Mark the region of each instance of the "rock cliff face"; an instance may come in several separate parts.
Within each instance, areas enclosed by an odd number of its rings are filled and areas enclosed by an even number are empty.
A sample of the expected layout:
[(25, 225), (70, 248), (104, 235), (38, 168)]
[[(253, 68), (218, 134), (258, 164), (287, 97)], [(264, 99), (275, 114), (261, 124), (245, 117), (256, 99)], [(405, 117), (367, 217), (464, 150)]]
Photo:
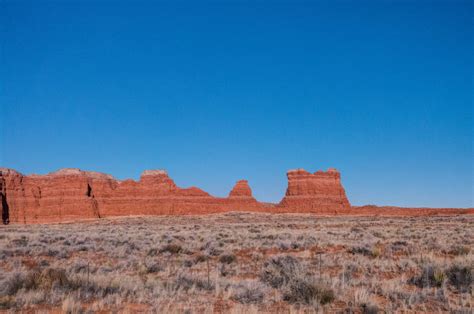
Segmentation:
[(92, 172), (84, 172), (78, 169), (64, 169), (44, 176), (36, 175), (25, 176), (13, 170), (7, 169), (0, 169), (0, 181), (3, 181), (2, 212), (3, 216), (8, 216), (9, 221), (14, 222), (57, 221), (81, 218), (88, 218), (99, 217), (96, 201), (92, 189), (92, 181), (99, 176), (106, 176)]
[(229, 194), (229, 198), (253, 198), (251, 189), (250, 188), (247, 180), (239, 180), (232, 189)]
[(312, 213), (327, 215), (343, 214), (356, 215), (421, 215), (474, 213), (473, 209), (403, 209), (392, 207), (377, 207), (373, 206), (351, 207), (341, 183), (339, 172), (333, 169), (311, 173), (301, 169), (288, 171), (288, 187), (285, 196), (279, 204), (260, 203), (252, 196), (252, 192), (246, 180), (239, 180), (226, 198), (214, 197), (197, 187), (179, 188), (164, 170), (148, 170), (143, 172), (139, 180), (117, 180), (110, 175), (77, 169), (64, 169), (44, 175), (24, 175), (12, 169), (0, 168), (0, 203), (3, 223), (42, 223), (114, 216), (145, 215), (198, 214), (216, 213), (228, 211), (252, 211), (275, 212)]
[(288, 187), (285, 196), (279, 205), (285, 208), (293, 208), (303, 212), (336, 213), (334, 214), (350, 211), (350, 204), (346, 196), (345, 191), (341, 184), (340, 173), (334, 169), (328, 169), (326, 172), (320, 171), (313, 173), (308, 172), (302, 169), (292, 170), (287, 172), (288, 182)]
[(3, 223), (29, 223), (67, 221), (78, 219), (96, 218), (112, 216), (135, 215), (197, 214), (214, 213), (232, 210), (259, 210), (262, 206), (253, 198), (251, 190), (246, 181), (239, 181), (231, 192), (228, 198), (217, 198), (196, 187), (184, 188), (179, 188), (164, 170), (148, 170), (143, 172), (139, 181), (129, 180), (120, 181), (107, 174), (76, 169), (64, 169), (45, 175), (33, 175), (25, 176), (11, 169), (0, 168), (0, 195)]

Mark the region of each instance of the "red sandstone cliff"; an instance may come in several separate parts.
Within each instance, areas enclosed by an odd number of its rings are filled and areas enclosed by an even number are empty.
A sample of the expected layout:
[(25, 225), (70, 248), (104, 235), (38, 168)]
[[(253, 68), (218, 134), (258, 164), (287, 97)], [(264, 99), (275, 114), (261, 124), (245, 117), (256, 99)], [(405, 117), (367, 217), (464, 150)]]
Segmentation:
[(247, 210), (260, 210), (264, 207), (253, 198), (251, 190), (246, 181), (239, 181), (231, 192), (228, 198), (217, 198), (196, 187), (184, 188), (179, 188), (164, 170), (148, 170), (143, 172), (139, 181), (129, 180), (119, 181), (109, 175), (76, 169), (64, 169), (45, 175), (33, 175), (25, 176), (11, 169), (0, 168), (0, 185), (3, 222), (28, 223), (60, 221), (111, 216), (134, 215), (195, 214), (215, 213), (224, 211)]
[(227, 198), (214, 197), (197, 187), (179, 188), (164, 170), (145, 170), (138, 181), (130, 180), (119, 181), (107, 174), (76, 169), (64, 169), (44, 175), (33, 175), (25, 176), (11, 169), (0, 168), (0, 206), (3, 223), (31, 223), (65, 221), (113, 216), (136, 215), (189, 214), (201, 214), (231, 211), (250, 211), (312, 213), (327, 215), (343, 214), (348, 215), (425, 215), (474, 213), (474, 209), (416, 209), (366, 206), (362, 207), (351, 207), (341, 183), (339, 172), (333, 169), (311, 173), (300, 169), (287, 172), (288, 186), (285, 197), (278, 205), (261, 203), (255, 200), (247, 181), (243, 180), (237, 182)]
[(303, 212), (334, 213), (334, 214), (346, 212), (350, 209), (350, 204), (346, 196), (345, 191), (341, 184), (340, 173), (334, 169), (328, 169), (326, 172), (318, 171), (313, 174), (302, 169), (288, 171), (287, 175), (288, 179), (288, 187), (285, 196), (279, 206), (286, 208), (291, 208)]

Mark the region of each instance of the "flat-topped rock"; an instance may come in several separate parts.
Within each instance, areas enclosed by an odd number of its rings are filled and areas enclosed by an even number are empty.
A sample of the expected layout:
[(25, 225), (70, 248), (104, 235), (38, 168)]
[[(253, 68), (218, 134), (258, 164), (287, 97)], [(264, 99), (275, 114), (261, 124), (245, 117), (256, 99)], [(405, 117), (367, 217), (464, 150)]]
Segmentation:
[(340, 180), (340, 174), (335, 168), (331, 168), (326, 171), (318, 171), (311, 173), (303, 169), (298, 169), (287, 171), (288, 185), (285, 196), (279, 205), (286, 208), (294, 208), (295, 210), (317, 212), (345, 211), (350, 208), (350, 204), (347, 198), (343, 187)]

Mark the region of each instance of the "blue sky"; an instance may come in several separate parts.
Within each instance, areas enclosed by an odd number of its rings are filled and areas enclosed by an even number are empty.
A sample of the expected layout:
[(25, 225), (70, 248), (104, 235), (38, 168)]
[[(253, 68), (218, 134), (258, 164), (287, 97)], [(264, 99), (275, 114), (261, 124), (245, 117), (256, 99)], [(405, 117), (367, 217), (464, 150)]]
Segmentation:
[(14, 168), (24, 173), (46, 173), (66, 166), (111, 173), (119, 179), (136, 178), (143, 169), (165, 168), (179, 186), (198, 186), (216, 196), (226, 196), (237, 179), (248, 179), (256, 197), (262, 201), (279, 201), (286, 190), (286, 169), (304, 168), (310, 171), (332, 167), (339, 169), (350, 201), (357, 205), (366, 204), (446, 207), (473, 207), (473, 42), (472, 1), (453, 1), (295, 2), (192, 2), (128, 3), (80, 1), (32, 2), (0, 1), (1, 46), (0, 95), (0, 166)]

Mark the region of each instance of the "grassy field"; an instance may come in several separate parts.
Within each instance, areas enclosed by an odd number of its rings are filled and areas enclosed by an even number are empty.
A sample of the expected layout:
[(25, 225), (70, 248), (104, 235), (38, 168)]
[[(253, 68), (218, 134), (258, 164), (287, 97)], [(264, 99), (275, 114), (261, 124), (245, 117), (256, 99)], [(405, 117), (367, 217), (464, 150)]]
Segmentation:
[(0, 310), (7, 311), (23, 310), (68, 312), (73, 313), (103, 311), (204, 313), (213, 312), (238, 313), (267, 312), (342, 313), (445, 312), (472, 313), (474, 309), (473, 293), (474, 251), (474, 216), (402, 218), (359, 218), (343, 217), (321, 218), (310, 215), (240, 213), (236, 212), (209, 216), (136, 217), (63, 224), (2, 226), (0, 230)]

